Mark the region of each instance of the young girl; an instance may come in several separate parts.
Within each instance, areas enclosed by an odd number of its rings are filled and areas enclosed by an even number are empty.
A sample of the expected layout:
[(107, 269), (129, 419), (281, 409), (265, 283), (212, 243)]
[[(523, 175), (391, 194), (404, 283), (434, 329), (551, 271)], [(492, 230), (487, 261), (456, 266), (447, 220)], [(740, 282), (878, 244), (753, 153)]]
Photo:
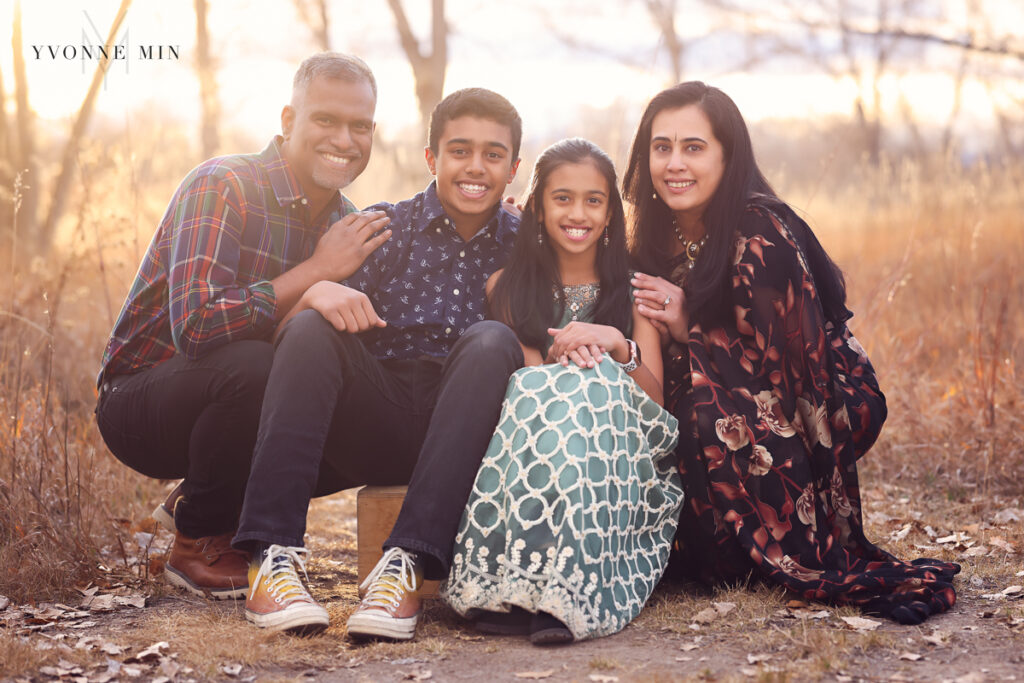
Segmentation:
[(678, 423), (662, 408), (661, 365), (658, 334), (651, 323), (635, 312), (631, 303), (623, 211), (612, 162), (604, 152), (586, 140), (572, 139), (553, 144), (537, 159), (515, 249), (507, 267), (493, 275), (487, 286), (491, 316), (513, 327), (522, 345), (527, 365), (510, 378), (500, 421), (480, 468), (459, 529), (445, 599), (461, 615), (478, 618), (480, 629), (503, 633), (528, 632), (535, 644), (550, 644), (606, 635), (620, 630), (638, 614), (664, 570), (683, 497), (673, 455)]

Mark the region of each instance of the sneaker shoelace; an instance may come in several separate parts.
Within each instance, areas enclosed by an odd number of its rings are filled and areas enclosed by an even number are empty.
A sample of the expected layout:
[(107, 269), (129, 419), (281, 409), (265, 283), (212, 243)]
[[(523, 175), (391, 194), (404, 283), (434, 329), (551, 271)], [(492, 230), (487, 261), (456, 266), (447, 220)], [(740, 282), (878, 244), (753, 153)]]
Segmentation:
[(366, 608), (379, 607), (389, 611), (397, 608), (405, 594), (418, 590), (418, 579), (416, 575), (414, 558), (409, 552), (397, 547), (389, 549), (360, 586), (366, 592), (361, 605)]
[(305, 559), (309, 552), (306, 548), (271, 545), (267, 550), (266, 556), (261, 565), (253, 582), (254, 586), (259, 586), (262, 579), (266, 582), (268, 593), (274, 598), (275, 602), (286, 605), (296, 601), (313, 601), (299, 577), (295, 567), (300, 569), (308, 582), (305, 564)]

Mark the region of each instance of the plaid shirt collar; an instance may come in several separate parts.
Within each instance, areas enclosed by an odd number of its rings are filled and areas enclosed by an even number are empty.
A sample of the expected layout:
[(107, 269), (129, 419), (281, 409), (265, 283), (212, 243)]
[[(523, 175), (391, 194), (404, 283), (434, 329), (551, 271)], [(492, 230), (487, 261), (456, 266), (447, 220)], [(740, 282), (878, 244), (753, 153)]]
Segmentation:
[[(279, 205), (284, 208), (304, 200), (305, 196), (300, 185), (283, 153), (282, 146), (284, 138), (277, 134), (260, 154), (260, 158), (267, 171), (271, 188)], [(323, 215), (328, 215), (336, 210), (343, 203), (342, 195), (339, 189), (332, 197)]]

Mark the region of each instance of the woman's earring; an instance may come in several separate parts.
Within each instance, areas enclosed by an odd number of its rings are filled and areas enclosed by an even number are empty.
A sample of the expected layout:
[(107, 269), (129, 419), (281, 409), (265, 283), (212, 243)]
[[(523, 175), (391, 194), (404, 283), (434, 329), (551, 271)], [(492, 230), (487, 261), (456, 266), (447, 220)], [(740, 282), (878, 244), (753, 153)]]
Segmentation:
[(537, 241), (538, 245), (543, 245), (543, 231), (539, 231), (537, 237)]

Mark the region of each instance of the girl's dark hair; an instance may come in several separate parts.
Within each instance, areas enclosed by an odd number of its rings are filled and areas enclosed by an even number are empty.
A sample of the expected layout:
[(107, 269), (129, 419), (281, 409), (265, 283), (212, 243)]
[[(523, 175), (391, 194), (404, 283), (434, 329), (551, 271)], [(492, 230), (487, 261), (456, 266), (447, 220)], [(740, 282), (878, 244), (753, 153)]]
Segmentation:
[(549, 336), (546, 330), (561, 319), (566, 309), (556, 255), (539, 218), (543, 195), (551, 172), (565, 164), (592, 163), (604, 177), (608, 185), (610, 220), (607, 227), (608, 245), (602, 237), (598, 242), (595, 267), (601, 287), (592, 322), (614, 326), (627, 335), (632, 316), (629, 289), (628, 256), (623, 205), (617, 186), (614, 164), (605, 152), (588, 140), (573, 138), (554, 143), (540, 154), (533, 169), (517, 239), (512, 254), (489, 299), (489, 315), (511, 326), (524, 345), (542, 350), (546, 348)]
[[(758, 167), (745, 121), (732, 99), (721, 90), (698, 81), (679, 83), (657, 94), (646, 107), (633, 141), (624, 180), (623, 197), (634, 205), (631, 253), (637, 269), (668, 278), (675, 237), (671, 210), (655, 192), (650, 173), (650, 150), (653, 120), (662, 111), (697, 105), (709, 119), (713, 134), (723, 147), (724, 170), (720, 183), (703, 215), (707, 241), (685, 285), (687, 307), (692, 319), (705, 325), (725, 322), (733, 313), (729, 300), (729, 268), (734, 247), (734, 236), (748, 205), (758, 204), (776, 211), (786, 211), (795, 216), (777, 196)], [(820, 253), (808, 254), (809, 260), (822, 262), (825, 267), (815, 277), (826, 311), (845, 308), (845, 287), (842, 274), (806, 228), (811, 244), (802, 240), (802, 248)], [(795, 229), (798, 239), (805, 239), (804, 230)]]

